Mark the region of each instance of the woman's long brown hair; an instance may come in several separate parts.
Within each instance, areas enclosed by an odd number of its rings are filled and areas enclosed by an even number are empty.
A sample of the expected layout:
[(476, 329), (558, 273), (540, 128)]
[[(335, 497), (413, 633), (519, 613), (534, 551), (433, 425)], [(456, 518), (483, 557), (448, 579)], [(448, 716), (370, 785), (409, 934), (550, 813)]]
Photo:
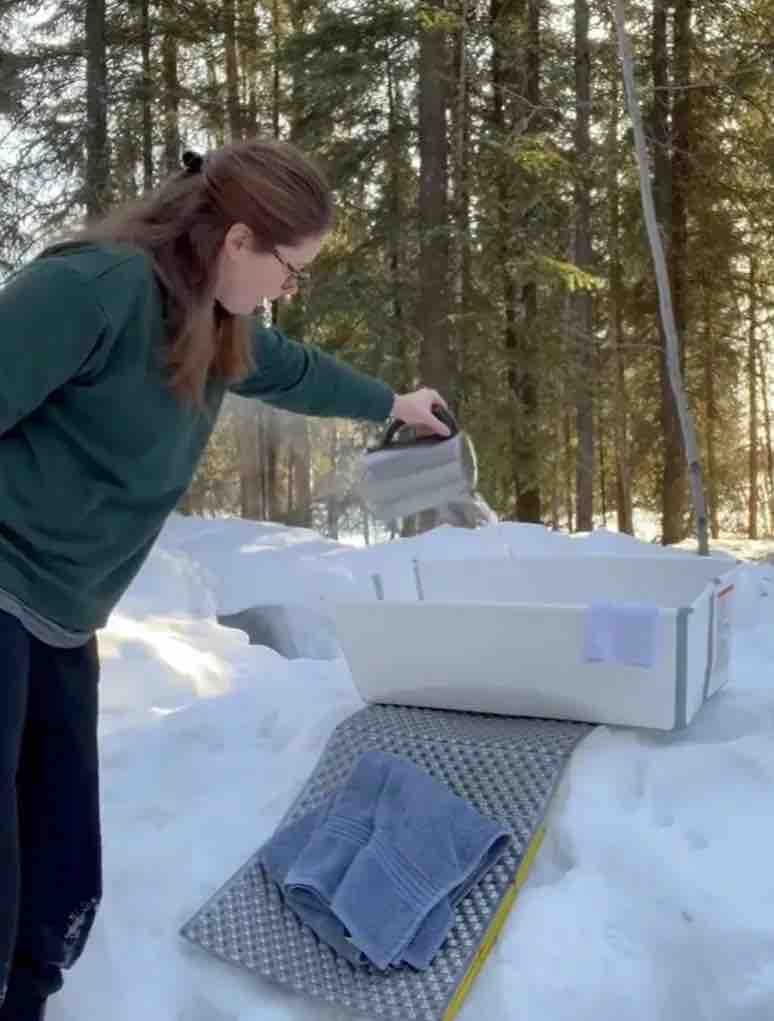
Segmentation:
[(207, 381), (212, 373), (230, 381), (245, 377), (252, 365), (248, 318), (230, 315), (215, 305), (217, 259), (229, 227), (240, 222), (252, 229), (259, 251), (267, 251), (278, 245), (293, 247), (309, 238), (323, 236), (333, 219), (331, 194), (321, 174), (305, 156), (289, 144), (272, 141), (252, 141), (228, 145), (207, 154), (199, 170), (183, 169), (150, 195), (133, 204), (121, 207), (77, 234), (74, 240), (129, 244), (147, 251), (166, 296), (168, 327), (166, 358), (172, 387), (181, 398), (202, 406)]

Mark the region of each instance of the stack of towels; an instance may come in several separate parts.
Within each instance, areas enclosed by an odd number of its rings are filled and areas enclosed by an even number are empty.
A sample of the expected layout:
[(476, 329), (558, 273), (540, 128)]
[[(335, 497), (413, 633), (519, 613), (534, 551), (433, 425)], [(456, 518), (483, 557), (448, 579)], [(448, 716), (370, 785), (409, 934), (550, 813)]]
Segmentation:
[(353, 964), (370, 964), (381, 970), (407, 965), (420, 971), (428, 968), (444, 942), (454, 922), (455, 906), (499, 859), (509, 843), (510, 832), (501, 825), (482, 816), (476, 809), (408, 760), (388, 753), (373, 751), (361, 755), (347, 781), (328, 800), (303, 817), (279, 829), (259, 853), (259, 859), (272, 880), (278, 884), (290, 909), (324, 941)]

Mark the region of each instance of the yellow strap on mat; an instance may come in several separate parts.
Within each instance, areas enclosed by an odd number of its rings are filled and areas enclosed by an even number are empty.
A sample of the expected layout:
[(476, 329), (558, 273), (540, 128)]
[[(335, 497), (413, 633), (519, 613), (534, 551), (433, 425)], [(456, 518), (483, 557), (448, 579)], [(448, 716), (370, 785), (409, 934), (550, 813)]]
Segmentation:
[(506, 919), (527, 876), (542, 843), (545, 833), (544, 826), (539, 826), (526, 850), (514, 881), (504, 897), (487, 930), (466, 974), (462, 980), (443, 1017), (443, 1021), (452, 1021), (460, 1010), (469, 990), (489, 955), (504, 925)]

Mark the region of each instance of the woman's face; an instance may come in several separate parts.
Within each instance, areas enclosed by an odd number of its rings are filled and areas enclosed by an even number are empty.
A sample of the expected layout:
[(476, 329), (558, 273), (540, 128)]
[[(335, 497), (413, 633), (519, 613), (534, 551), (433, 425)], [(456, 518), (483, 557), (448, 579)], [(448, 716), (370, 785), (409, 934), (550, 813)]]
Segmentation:
[(251, 315), (265, 298), (271, 300), (284, 296), (291, 296), (297, 291), (299, 279), (304, 277), (306, 269), (320, 251), (323, 238), (315, 237), (306, 239), (296, 246), (277, 246), (273, 251), (257, 252), (252, 231), (245, 224), (234, 224), (228, 231), (219, 255), (215, 299), (230, 313), (236, 315)]

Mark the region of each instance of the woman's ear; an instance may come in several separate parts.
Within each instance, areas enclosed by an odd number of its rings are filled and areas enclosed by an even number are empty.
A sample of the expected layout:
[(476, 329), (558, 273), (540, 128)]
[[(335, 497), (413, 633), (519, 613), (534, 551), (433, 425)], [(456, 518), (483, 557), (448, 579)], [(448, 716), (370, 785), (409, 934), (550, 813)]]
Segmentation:
[(228, 255), (233, 258), (239, 258), (245, 251), (254, 252), (254, 236), (252, 230), (246, 225), (242, 223), (234, 223), (228, 230), (224, 240), (224, 247)]

